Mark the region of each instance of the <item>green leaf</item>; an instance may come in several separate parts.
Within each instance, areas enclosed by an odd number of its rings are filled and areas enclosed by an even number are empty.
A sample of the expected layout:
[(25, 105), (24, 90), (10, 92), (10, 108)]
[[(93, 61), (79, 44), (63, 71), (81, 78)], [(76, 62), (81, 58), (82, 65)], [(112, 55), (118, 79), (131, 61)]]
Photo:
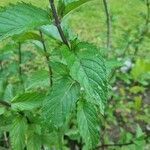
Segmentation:
[(73, 10), (85, 3), (90, 1), (92, 0), (59, 0), (59, 4), (57, 5), (59, 5), (58, 9), (59, 11), (59, 15), (61, 15), (63, 17), (64, 16)]
[(0, 38), (1, 40), (14, 35), (20, 34), (29, 30), (37, 29), (39, 27), (43, 25), (49, 24), (50, 23), (50, 19), (49, 15), (46, 11), (36, 7), (30, 4), (22, 3), (18, 3), (15, 5), (9, 5), (8, 7), (4, 8), (3, 9), (0, 13)]
[(94, 148), (98, 143), (99, 139), (99, 130), (98, 117), (97, 112), (95, 106), (92, 106), (94, 105), (90, 103), (85, 101), (81, 101), (78, 103), (77, 118), (77, 119), (79, 130), (85, 144), (85, 149), (89, 150), (90, 149)]
[(3, 99), (7, 100), (8, 101), (12, 99), (14, 95), (13, 91), (13, 87), (14, 88), (12, 84), (8, 84), (4, 92)]
[(27, 145), (27, 150), (41, 150), (41, 140), (40, 135), (36, 134), (37, 133), (33, 133), (29, 135)]
[(5, 110), (5, 108), (0, 106), (0, 115), (4, 114)]
[(41, 136), (41, 131), (40, 133), (41, 127), (40, 126), (35, 124), (31, 124), (29, 127), (29, 129), (27, 133), (28, 133), (27, 136), (27, 150), (41, 150), (41, 144), (42, 146), (41, 141), (42, 141)]
[(45, 25), (41, 27), (42, 32), (51, 38), (59, 41), (62, 42), (62, 40), (58, 31), (57, 27), (54, 25)]
[(53, 79), (57, 80), (58, 79), (63, 77), (64, 76), (70, 75), (69, 74), (69, 70), (66, 65), (63, 64), (59, 62), (55, 61), (53, 61), (52, 63), (51, 61), (51, 66), (53, 70), (52, 69), (53, 75)]
[(38, 107), (41, 106), (43, 101), (45, 97), (45, 94), (36, 92), (27, 92), (29, 93), (24, 93), (17, 96), (13, 99), (11, 103), (12, 103), (12, 107), (13, 109), (26, 110), (30, 110)]
[(48, 87), (49, 85), (49, 75), (48, 71), (44, 70), (40, 70), (35, 72), (31, 75), (30, 75), (25, 83), (25, 86), (26, 90), (35, 89), (33, 88)]
[(0, 60), (2, 61), (10, 59), (13, 54), (14, 54), (14, 50), (16, 49), (15, 46), (17, 46), (13, 43), (9, 42), (9, 44), (5, 45), (4, 46), (0, 48)]
[(76, 80), (77, 80), (85, 91), (87, 95), (87, 99), (91, 102), (99, 105), (101, 113), (103, 114), (104, 112), (104, 108), (107, 98), (107, 76), (106, 69), (103, 58), (100, 55), (98, 51), (93, 45), (85, 43), (80, 43), (76, 48), (74, 51), (75, 51), (75, 55), (72, 53), (67, 49), (63, 48), (62, 52), (67, 63), (70, 69), (70, 75)]
[(144, 139), (144, 135), (145, 135), (140, 126), (138, 125), (137, 124), (136, 135), (136, 139), (139, 140), (143, 140)]
[(12, 123), (12, 127), (10, 131), (10, 136), (12, 148), (14, 150), (23, 150), (25, 146), (25, 136), (27, 129), (27, 124), (26, 119), (21, 116), (17, 116)]
[(13, 38), (13, 40), (17, 42), (23, 43), (30, 40), (36, 40), (41, 41), (41, 39), (39, 35), (33, 32), (26, 32), (28, 33), (24, 33), (20, 35), (21, 36), (15, 35)]
[(53, 85), (53, 86), (52, 90), (48, 96), (44, 104), (43, 109), (43, 113), (46, 120), (46, 121), (50, 121), (50, 124), (52, 124), (56, 127), (58, 127), (62, 126), (65, 121), (73, 110), (74, 110), (76, 102), (78, 99), (79, 91), (79, 87), (77, 83), (71, 79), (69, 78), (63, 78), (59, 80)]
[[(150, 61), (146, 59), (137, 59), (135, 64), (131, 71), (131, 74), (133, 78), (135, 81), (139, 81), (143, 79), (144, 80), (149, 79), (150, 69)], [(148, 76), (149, 77), (146, 76), (147, 74)]]

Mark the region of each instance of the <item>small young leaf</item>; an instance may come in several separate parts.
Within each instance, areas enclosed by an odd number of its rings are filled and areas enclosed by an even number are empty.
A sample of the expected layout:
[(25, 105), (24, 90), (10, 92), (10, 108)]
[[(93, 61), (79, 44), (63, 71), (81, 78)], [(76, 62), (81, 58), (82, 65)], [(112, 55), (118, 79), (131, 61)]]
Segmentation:
[(98, 117), (96, 109), (94, 105), (88, 102), (84, 101), (79, 101), (78, 106), (77, 115), (77, 119), (79, 130), (85, 144), (85, 149), (89, 150), (90, 149), (91, 149), (97, 145), (99, 140), (99, 130)]
[(49, 15), (46, 11), (36, 7), (30, 4), (22, 3), (18, 3), (15, 5), (11, 5), (5, 8), (1, 11), (0, 12), (0, 40), (1, 40), (14, 35), (20, 34), (27, 31), (35, 29), (43, 25), (49, 24), (50, 23), (50, 19)]

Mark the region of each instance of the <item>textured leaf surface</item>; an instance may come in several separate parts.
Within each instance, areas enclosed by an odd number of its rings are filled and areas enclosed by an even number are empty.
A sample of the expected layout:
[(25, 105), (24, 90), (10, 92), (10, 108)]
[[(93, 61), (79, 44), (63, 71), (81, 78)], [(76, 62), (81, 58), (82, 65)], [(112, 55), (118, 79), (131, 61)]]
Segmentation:
[(80, 43), (76, 48), (74, 51), (75, 51), (75, 55), (74, 55), (70, 52), (66, 50), (63, 50), (63, 54), (70, 68), (70, 73), (73, 78), (78, 81), (85, 91), (88, 97), (86, 98), (89, 100), (94, 103), (99, 105), (102, 114), (104, 111), (104, 106), (106, 102), (107, 98), (107, 78), (106, 67), (105, 67), (103, 58), (100, 55), (98, 51), (93, 45), (85, 43)]
[(58, 81), (57, 82), (53, 87), (53, 88), (44, 105), (43, 111), (44, 115), (46, 118), (46, 120), (50, 120), (50, 123), (57, 127), (63, 125), (63, 124), (65, 120), (69, 115), (70, 113), (75, 107), (76, 102), (78, 98), (79, 90), (78, 84), (74, 81), (68, 78), (63, 78)]
[(50, 18), (47, 12), (30, 4), (23, 3), (19, 3), (16, 5), (11, 5), (3, 9), (0, 13), (0, 39), (3, 39), (14, 35), (19, 34), (23, 32), (37, 28), (43, 25), (49, 24), (50, 22)]
[(45, 97), (46, 96), (42, 93), (34, 92), (28, 92), (30, 93), (26, 93), (16, 96), (12, 101), (12, 107), (13, 109), (26, 110), (30, 110), (34, 108), (39, 107), (42, 103)]
[(77, 119), (79, 130), (84, 142), (85, 142), (85, 146), (87, 150), (91, 149), (96, 146), (99, 140), (99, 131), (98, 124), (99, 126), (97, 119), (98, 121), (98, 117), (97, 112), (95, 108), (92, 104), (85, 101), (80, 101), (78, 104)]
[(27, 126), (26, 119), (21, 116), (22, 117), (18, 116), (20, 117), (16, 117), (12, 124), (12, 127), (10, 132), (10, 136), (12, 148), (14, 150), (23, 150), (25, 146), (25, 136), (27, 128)]

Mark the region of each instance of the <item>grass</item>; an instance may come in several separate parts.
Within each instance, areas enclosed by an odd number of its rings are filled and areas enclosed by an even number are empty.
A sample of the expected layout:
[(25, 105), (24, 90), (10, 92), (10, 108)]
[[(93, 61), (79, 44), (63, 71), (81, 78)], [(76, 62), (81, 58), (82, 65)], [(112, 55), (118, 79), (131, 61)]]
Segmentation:
[[(78, 34), (79, 38), (83, 40), (92, 42), (102, 47), (105, 45), (106, 37), (106, 26), (105, 22), (106, 20), (102, 0), (93, 0), (93, 1), (88, 3), (88, 4), (83, 5), (75, 11), (69, 15), (68, 15), (67, 19), (70, 24), (70, 26), (73, 30), (74, 32)], [(112, 15), (112, 21), (113, 19), (112, 25), (112, 29), (113, 45), (118, 49), (124, 45), (119, 44), (124, 42), (122, 40), (126, 31), (133, 30), (138, 26), (143, 23), (143, 16), (146, 12), (146, 8), (143, 2), (139, 0), (131, 0), (133, 1), (127, 0), (110, 0), (110, 3)], [(5, 6), (9, 4), (10, 3), (14, 3), (23, 1), (24, 2), (29, 2), (40, 7), (45, 7), (49, 6), (48, 1), (49, 0), (40, 1), (42, 0), (6, 0), (0, 0), (0, 6)]]

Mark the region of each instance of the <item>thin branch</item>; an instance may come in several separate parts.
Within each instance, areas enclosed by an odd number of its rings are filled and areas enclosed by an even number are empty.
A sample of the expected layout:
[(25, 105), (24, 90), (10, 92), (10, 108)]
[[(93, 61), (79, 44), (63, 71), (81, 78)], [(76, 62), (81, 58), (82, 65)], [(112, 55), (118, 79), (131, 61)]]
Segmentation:
[(134, 56), (137, 55), (139, 48), (139, 44), (143, 42), (144, 38), (144, 35), (148, 32), (150, 20), (150, 1), (148, 0), (146, 0), (147, 14), (144, 26), (142, 30), (138, 35), (139, 36), (137, 36), (132, 40), (128, 41), (128, 42), (125, 48), (124, 49), (123, 54), (120, 56), (124, 56), (125, 55), (127, 50), (128, 50), (129, 46), (133, 44), (133, 45), (137, 45), (135, 47)]
[(103, 0), (103, 2), (105, 10), (106, 17), (107, 29), (107, 48), (110, 49), (111, 47), (111, 20), (110, 13), (108, 5), (108, 0)]
[(6, 132), (2, 133), (4, 134), (4, 141), (7, 148), (9, 148), (9, 141), (7, 135), (7, 133)]
[(22, 75), (22, 71), (21, 66), (22, 62), (21, 49), (21, 43), (19, 43), (18, 51), (19, 63), (19, 72), (20, 78)]
[(104, 126), (103, 124), (102, 129), (101, 140), (102, 148), (101, 146), (102, 150), (105, 150), (105, 146), (103, 146), (105, 141), (104, 142), (104, 138), (106, 131), (106, 125), (105, 127), (106, 120), (105, 122), (106, 118), (106, 115), (104, 115), (104, 122), (103, 120)]
[(47, 63), (49, 72), (49, 79), (50, 87), (51, 87), (53, 83), (52, 80), (52, 69), (50, 65), (50, 58), (49, 58), (46, 46), (43, 36), (42, 32), (40, 31), (39, 30), (40, 34), (41, 40), (44, 50)]
[(148, 0), (146, 0), (147, 13), (146, 24), (148, 25), (150, 21), (150, 1)]
[(104, 144), (96, 147), (95, 150), (100, 148), (109, 147), (120, 147), (134, 144), (134, 142), (132, 140), (131, 142), (118, 144)]
[(18, 45), (19, 44), (18, 48), (18, 52), (19, 66), (19, 71), (18, 69), (19, 76), (21, 83), (21, 84), (23, 88), (22, 89), (24, 90), (23, 77), (22, 67), (21, 66), (22, 62), (22, 58), (21, 47), (21, 43), (19, 41)]
[(150, 12), (150, 4), (149, 0), (146, 0), (147, 14), (144, 28), (140, 34), (139, 38), (135, 43), (136, 47), (135, 48), (134, 55), (137, 55), (139, 48), (139, 43), (142, 43), (144, 39), (144, 35), (148, 32), (149, 27), (148, 24), (149, 26)]
[[(95, 150), (100, 149), (98, 148), (107, 147), (105, 148), (110, 147), (121, 147), (130, 145), (135, 144), (135, 141), (131, 140), (130, 142), (124, 143), (120, 143), (108, 144), (104, 144), (96, 147)], [(149, 137), (149, 135), (146, 135), (143, 140), (147, 140)]]
[(2, 61), (0, 59), (0, 69), (2, 72), (3, 68)]
[(63, 42), (65, 44), (69, 47), (69, 44), (62, 29), (60, 23), (61, 25), (61, 23), (58, 16), (57, 11), (55, 7), (54, 0), (49, 0), (50, 6), (52, 10), (53, 17), (55, 21), (55, 25), (57, 28)]
[(42, 144), (41, 149), (41, 150), (45, 150), (45, 148)]
[(11, 106), (11, 104), (5, 101), (1, 100), (0, 101), (0, 105), (2, 105), (2, 106), (10, 108)]

